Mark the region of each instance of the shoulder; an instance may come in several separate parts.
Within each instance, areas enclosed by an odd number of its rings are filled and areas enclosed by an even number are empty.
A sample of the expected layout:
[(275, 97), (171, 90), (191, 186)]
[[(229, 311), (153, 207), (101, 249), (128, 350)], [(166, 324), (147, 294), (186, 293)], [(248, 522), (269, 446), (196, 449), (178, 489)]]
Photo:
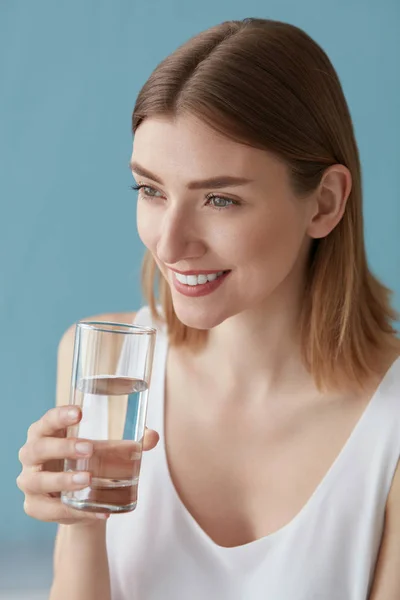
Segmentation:
[[(122, 323), (131, 323), (135, 320), (136, 312), (111, 312), (109, 313), (103, 313), (84, 318), (83, 320), (92, 321), (106, 321)], [(64, 332), (60, 340), (59, 345), (59, 352), (73, 345), (76, 326), (76, 322)]]

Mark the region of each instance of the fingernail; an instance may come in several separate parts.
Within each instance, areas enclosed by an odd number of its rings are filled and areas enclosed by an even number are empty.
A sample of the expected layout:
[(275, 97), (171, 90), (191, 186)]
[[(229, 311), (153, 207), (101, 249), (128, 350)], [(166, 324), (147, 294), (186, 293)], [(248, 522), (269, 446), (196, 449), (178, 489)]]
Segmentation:
[(109, 518), (109, 514), (97, 513), (96, 512), (96, 516), (99, 520), (100, 519), (104, 520)]
[(69, 421), (73, 421), (77, 419), (78, 417), (79, 412), (77, 408), (75, 407), (71, 408), (70, 407), (67, 411), (67, 418)]
[(75, 448), (78, 453), (84, 455), (89, 455), (92, 453), (93, 447), (91, 443), (85, 442), (78, 442), (75, 444)]
[(87, 484), (89, 483), (90, 477), (88, 473), (74, 473), (72, 477), (72, 481), (76, 484), (82, 485)]

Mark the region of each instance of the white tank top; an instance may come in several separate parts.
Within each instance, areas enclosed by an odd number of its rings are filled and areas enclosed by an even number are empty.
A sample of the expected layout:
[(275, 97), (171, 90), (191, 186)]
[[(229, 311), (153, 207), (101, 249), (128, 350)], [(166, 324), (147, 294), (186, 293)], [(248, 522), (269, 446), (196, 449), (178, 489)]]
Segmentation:
[(158, 447), (143, 455), (139, 487), (138, 506), (134, 512), (111, 516), (107, 525), (107, 541), (113, 600), (367, 600), (383, 530), (385, 506), (400, 454), (400, 358), (392, 365), (337, 458), (304, 507), (288, 524), (270, 535), (242, 546), (228, 548), (216, 545), (200, 527), (182, 503), (171, 480), (167, 464), (164, 437), (164, 392), (165, 370), (168, 343), (165, 329), (152, 322), (149, 309), (144, 307), (137, 315), (136, 324), (157, 326), (158, 334), (148, 404), (147, 425), (161, 434)]

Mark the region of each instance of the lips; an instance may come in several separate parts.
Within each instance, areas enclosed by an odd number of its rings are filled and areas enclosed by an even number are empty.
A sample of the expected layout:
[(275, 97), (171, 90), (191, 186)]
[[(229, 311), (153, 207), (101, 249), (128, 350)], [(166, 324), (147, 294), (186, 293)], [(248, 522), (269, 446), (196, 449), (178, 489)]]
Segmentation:
[(220, 287), (229, 275), (231, 271), (201, 272), (192, 272), (180, 273), (174, 270), (173, 275), (173, 285), (178, 292), (186, 296), (193, 297), (198, 297), (210, 294)]

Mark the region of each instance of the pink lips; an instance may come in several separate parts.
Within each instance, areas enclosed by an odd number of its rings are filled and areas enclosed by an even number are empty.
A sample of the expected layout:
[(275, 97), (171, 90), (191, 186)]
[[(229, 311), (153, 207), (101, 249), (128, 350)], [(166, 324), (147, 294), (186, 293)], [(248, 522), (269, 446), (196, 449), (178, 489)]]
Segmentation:
[[(179, 282), (175, 275), (173, 278), (173, 283), (176, 290), (182, 294), (189, 297), (199, 297), (207, 295), (213, 292), (220, 287), (230, 273), (229, 270), (213, 281), (210, 281), (204, 284), (200, 284), (195, 286), (190, 286)], [(176, 272), (186, 275), (195, 275), (217, 273), (221, 271), (190, 271), (182, 272), (171, 269)]]
[(181, 271), (176, 269), (170, 268), (171, 271), (187, 276), (192, 275), (211, 274), (218, 273), (222, 271), (222, 269), (216, 270), (199, 270), (185, 271)]

